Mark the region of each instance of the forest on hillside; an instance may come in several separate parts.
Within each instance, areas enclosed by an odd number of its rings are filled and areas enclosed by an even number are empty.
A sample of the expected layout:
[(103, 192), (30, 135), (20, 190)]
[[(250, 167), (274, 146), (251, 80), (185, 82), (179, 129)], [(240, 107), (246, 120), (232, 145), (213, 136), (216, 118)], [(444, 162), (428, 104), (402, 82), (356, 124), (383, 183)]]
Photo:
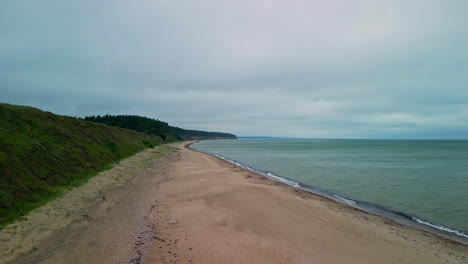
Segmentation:
[(106, 115), (102, 116), (98, 115), (99, 116), (88, 116), (83, 119), (87, 121), (105, 124), (110, 126), (114, 126), (152, 134), (159, 136), (166, 141), (202, 139), (227, 139), (229, 138), (234, 139), (237, 137), (233, 134), (218, 132), (210, 132), (194, 130), (189, 130), (177, 127), (171, 126), (166, 122), (161, 121), (157, 119), (153, 119), (145, 117), (133, 115)]

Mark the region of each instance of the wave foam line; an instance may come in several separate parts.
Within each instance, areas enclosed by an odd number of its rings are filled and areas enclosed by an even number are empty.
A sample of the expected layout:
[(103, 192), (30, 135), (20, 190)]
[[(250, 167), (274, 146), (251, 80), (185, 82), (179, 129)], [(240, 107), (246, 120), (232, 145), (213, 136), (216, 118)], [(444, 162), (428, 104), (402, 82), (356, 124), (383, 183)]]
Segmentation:
[(467, 238), (468, 238), (468, 234), (463, 233), (463, 232), (446, 227), (437, 225), (417, 218), (415, 217), (411, 217), (413, 220), (421, 224), (429, 226), (436, 229), (451, 233)]
[(335, 194), (334, 193), (334, 197), (335, 197), (341, 200), (350, 205), (355, 206), (356, 204), (356, 202), (352, 200), (344, 198), (344, 197), (339, 196)]
[(299, 183), (291, 180), (289, 180), (283, 177), (279, 176), (276, 175), (269, 172), (267, 174), (268, 177), (276, 179), (276, 180), (284, 183), (288, 185), (292, 186), (296, 188), (300, 188), (300, 187)]

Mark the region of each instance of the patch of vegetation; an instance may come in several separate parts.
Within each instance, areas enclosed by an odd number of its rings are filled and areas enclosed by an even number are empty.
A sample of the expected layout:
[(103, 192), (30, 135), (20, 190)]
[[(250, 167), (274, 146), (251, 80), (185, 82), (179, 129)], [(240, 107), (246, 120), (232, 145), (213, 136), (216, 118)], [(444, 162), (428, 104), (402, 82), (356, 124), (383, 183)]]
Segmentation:
[(30, 107), (0, 104), (0, 227), (24, 215), (33, 209), (62, 194), (64, 190), (80, 185), (97, 173), (108, 168), (114, 163), (146, 148), (155, 146), (165, 142), (160, 136), (81, 120), (76, 118), (61, 116)]
[(156, 146), (156, 143), (146, 140), (143, 140), (142, 143), (146, 146), (150, 148), (154, 148), (152, 147)]

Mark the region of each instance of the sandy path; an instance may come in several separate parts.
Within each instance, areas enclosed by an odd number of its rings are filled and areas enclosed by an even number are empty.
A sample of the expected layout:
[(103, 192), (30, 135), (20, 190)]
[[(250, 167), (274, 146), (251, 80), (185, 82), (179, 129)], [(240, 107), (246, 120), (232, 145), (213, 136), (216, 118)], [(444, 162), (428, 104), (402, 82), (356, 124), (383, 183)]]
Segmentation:
[(144, 244), (139, 245), (141, 241), (152, 235), (155, 231), (155, 221), (148, 218), (156, 206), (154, 194), (159, 183), (165, 180), (166, 171), (176, 157), (174, 149), (168, 146), (158, 146), (135, 155), (119, 163), (109, 170), (97, 175), (81, 186), (68, 192), (64, 196), (33, 211), (27, 216), (28, 220), (12, 224), (6, 229), (0, 231), (0, 263), (127, 263), (134, 258), (138, 258), (138, 250), (142, 250)]
[[(425, 263), (468, 263), (468, 247), (419, 231), (396, 224), (386, 220), (264, 178), (208, 155), (184, 148), (180, 142), (180, 150), (167, 156), (144, 159), (146, 166), (126, 172), (132, 176), (120, 186), (101, 192), (90, 198), (84, 207), (90, 218), (74, 215), (69, 224), (51, 231), (36, 243), (35, 249), (18, 258), (13, 259), (12, 263)], [(0, 244), (5, 237), (0, 232)], [(136, 164), (142, 160), (135, 160), (130, 164)]]

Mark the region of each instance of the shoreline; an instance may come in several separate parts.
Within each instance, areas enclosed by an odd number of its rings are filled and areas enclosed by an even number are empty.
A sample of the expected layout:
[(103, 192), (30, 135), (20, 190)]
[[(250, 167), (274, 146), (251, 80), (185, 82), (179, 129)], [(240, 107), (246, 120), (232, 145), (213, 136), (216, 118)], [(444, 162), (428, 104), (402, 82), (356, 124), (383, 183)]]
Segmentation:
[(155, 243), (141, 263), (322, 263), (344, 263), (348, 264), (379, 263), (435, 263), (466, 263), (468, 259), (468, 246), (431, 233), (419, 230), (312, 193), (271, 179), (261, 174), (247, 170), (225, 160), (189, 148), (190, 143), (180, 143), (179, 159), (174, 162), (167, 176), (168, 180), (162, 184), (159, 190), (161, 199), (168, 207), (168, 215), (159, 227), (160, 237), (166, 241), (172, 239), (173, 243)]
[(428, 220), (421, 218), (417, 216), (389, 209), (384, 206), (365, 201), (355, 200), (347, 197), (343, 197), (338, 194), (331, 191), (325, 190), (290, 179), (284, 176), (276, 175), (268, 171), (256, 168), (243, 164), (240, 162), (223, 156), (198, 149), (194, 145), (198, 143), (200, 140), (187, 144), (183, 147), (202, 153), (206, 154), (239, 167), (250, 172), (256, 173), (269, 179), (289, 186), (330, 200), (362, 211), (362, 212), (381, 217), (392, 221), (396, 223), (410, 227), (420, 231), (427, 232), (460, 244), (464, 245), (468, 245), (468, 234), (464, 232), (439, 224), (433, 223)]

